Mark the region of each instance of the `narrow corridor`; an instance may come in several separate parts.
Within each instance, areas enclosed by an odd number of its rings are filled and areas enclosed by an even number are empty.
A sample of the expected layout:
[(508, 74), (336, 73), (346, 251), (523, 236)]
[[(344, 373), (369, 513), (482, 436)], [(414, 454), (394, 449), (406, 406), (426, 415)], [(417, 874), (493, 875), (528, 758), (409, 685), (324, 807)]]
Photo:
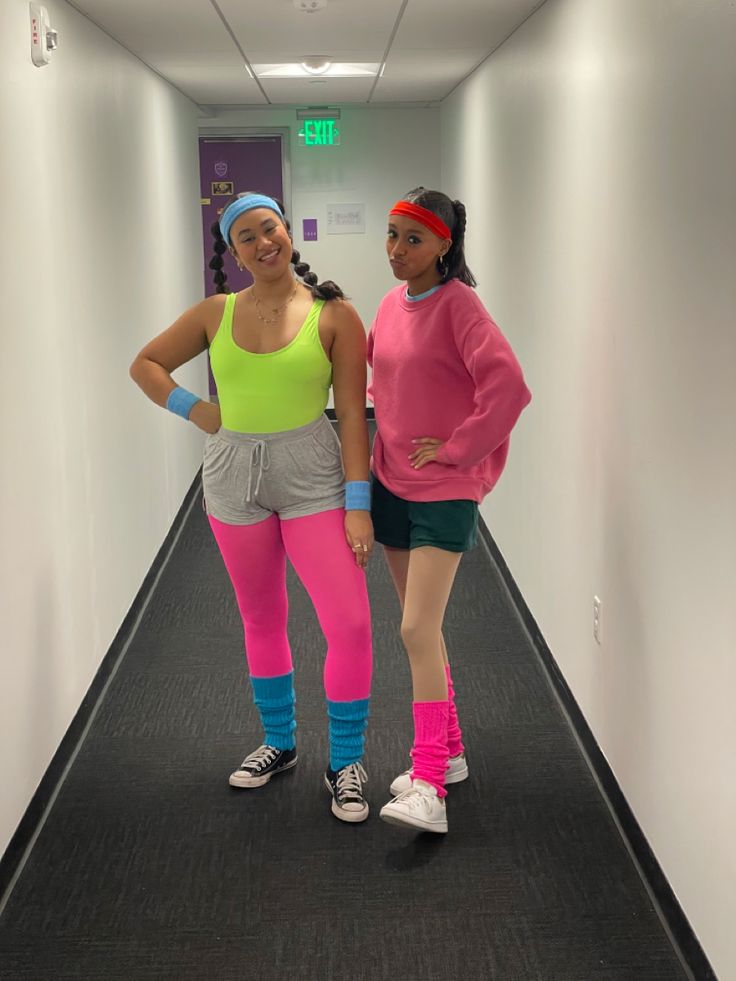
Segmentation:
[(0, 978), (15, 981), (131, 981), (138, 978), (177, 981), (283, 981), (296, 977), (317, 981), (383, 981), (392, 977), (452, 981), (673, 981), (685, 977), (483, 543), (463, 559), (446, 626), (472, 777), (449, 791), (449, 836), (412, 835), (380, 822), (377, 809), (388, 799), (388, 783), (407, 760), (411, 729), (408, 667), (397, 630), (398, 607), (380, 550), (368, 572), (375, 627), (375, 687), (367, 749), (371, 816), (365, 825), (349, 826), (332, 818), (322, 778), (328, 751), (321, 674), (323, 641), (308, 598), (292, 574), (289, 581), (291, 637), (296, 668), (299, 765), (257, 792), (232, 790), (226, 780), (231, 769), (258, 743), (260, 730), (247, 686), (240, 620), (220, 557), (197, 498), (132, 642), (4, 913), (0, 935)]

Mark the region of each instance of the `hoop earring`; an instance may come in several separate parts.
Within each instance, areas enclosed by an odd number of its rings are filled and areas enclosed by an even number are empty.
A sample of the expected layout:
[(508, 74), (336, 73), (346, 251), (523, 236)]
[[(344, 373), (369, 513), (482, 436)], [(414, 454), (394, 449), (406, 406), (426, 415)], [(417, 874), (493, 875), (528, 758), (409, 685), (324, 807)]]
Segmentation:
[(437, 265), (438, 271), (443, 279), (447, 276), (448, 268), (447, 261), (444, 254), (438, 257), (437, 261)]

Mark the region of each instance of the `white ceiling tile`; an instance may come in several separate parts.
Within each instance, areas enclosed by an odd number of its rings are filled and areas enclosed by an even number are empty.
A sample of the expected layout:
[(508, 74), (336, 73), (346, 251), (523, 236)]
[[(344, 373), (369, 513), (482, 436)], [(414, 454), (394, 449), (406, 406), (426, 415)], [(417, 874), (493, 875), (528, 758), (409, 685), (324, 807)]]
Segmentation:
[(285, 79), (261, 79), (261, 83), (270, 100), (275, 104), (288, 105), (318, 105), (344, 103), (366, 103), (374, 82), (374, 78), (348, 78), (346, 79), (303, 80)]
[(448, 90), (447, 84), (428, 83), (423, 81), (404, 81), (400, 82), (389, 83), (377, 89), (371, 99), (371, 106), (385, 105), (397, 103), (439, 103)]
[(385, 80), (399, 81), (403, 79), (411, 80), (424, 79), (429, 83), (436, 81), (454, 84), (455, 80), (470, 71), (484, 56), (484, 51), (476, 46), (466, 50), (446, 49), (441, 60), (434, 58), (426, 51), (404, 50), (394, 52), (388, 59), (384, 73), (379, 81), (379, 85)]
[(237, 49), (211, 4), (202, 0), (123, 0), (73, 0), (73, 5), (137, 55), (150, 63), (167, 54), (189, 54), (197, 56), (200, 62), (215, 66), (219, 57), (238, 54)]
[(227, 68), (219, 67), (216, 72), (207, 66), (193, 67), (189, 66), (183, 67), (171, 66), (167, 71), (167, 77), (180, 89), (187, 92), (190, 98), (201, 105), (226, 104), (244, 105), (242, 104), (263, 105), (268, 104), (257, 85), (248, 75), (243, 64)]
[(296, 10), (291, 0), (269, 0), (259, 3), (236, 0), (218, 0), (220, 7), (249, 59), (254, 58), (252, 52), (265, 48), (282, 52), (277, 60), (300, 60), (301, 56), (312, 54), (335, 53), (335, 60), (351, 60), (342, 56), (344, 51), (355, 49), (357, 45), (380, 49), (382, 55), (388, 42), (401, 6), (400, 0), (329, 0), (326, 8), (313, 14), (306, 14)]
[(443, 0), (414, 0), (408, 4), (393, 44), (393, 50), (422, 49), (435, 52), (437, 57), (442, 57), (445, 48), (482, 47), (487, 55), (507, 38), (511, 32), (541, 4), (542, 0), (459, 0), (451, 4)]

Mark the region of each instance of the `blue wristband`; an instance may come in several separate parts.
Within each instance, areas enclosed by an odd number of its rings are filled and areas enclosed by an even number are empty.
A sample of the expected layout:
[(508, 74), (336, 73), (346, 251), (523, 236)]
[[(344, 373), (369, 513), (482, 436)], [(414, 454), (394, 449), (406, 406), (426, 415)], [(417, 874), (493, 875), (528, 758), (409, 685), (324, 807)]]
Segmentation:
[(345, 485), (345, 510), (365, 510), (370, 511), (371, 507), (371, 486), (369, 481), (348, 481)]
[(181, 387), (176, 387), (170, 393), (167, 399), (166, 408), (173, 413), (178, 415), (187, 420), (194, 405), (202, 399)]

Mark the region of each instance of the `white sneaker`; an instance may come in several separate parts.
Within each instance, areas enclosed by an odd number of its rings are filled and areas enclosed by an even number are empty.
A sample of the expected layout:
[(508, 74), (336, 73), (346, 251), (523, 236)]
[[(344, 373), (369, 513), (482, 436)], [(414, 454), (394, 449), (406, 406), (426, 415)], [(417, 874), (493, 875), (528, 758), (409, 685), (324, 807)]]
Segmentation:
[[(458, 783), (468, 779), (469, 773), (465, 753), (461, 753), (456, 756), (449, 759), (445, 778), (445, 784), (448, 785)], [(406, 770), (396, 777), (390, 786), (390, 791), (393, 796), (397, 796), (410, 788), (412, 783), (410, 774), (412, 770)]]
[(385, 805), (380, 812), (380, 817), (389, 824), (413, 828), (428, 832), (447, 833), (448, 829), (445, 801), (439, 797), (436, 788), (422, 780), (414, 780), (410, 787)]

